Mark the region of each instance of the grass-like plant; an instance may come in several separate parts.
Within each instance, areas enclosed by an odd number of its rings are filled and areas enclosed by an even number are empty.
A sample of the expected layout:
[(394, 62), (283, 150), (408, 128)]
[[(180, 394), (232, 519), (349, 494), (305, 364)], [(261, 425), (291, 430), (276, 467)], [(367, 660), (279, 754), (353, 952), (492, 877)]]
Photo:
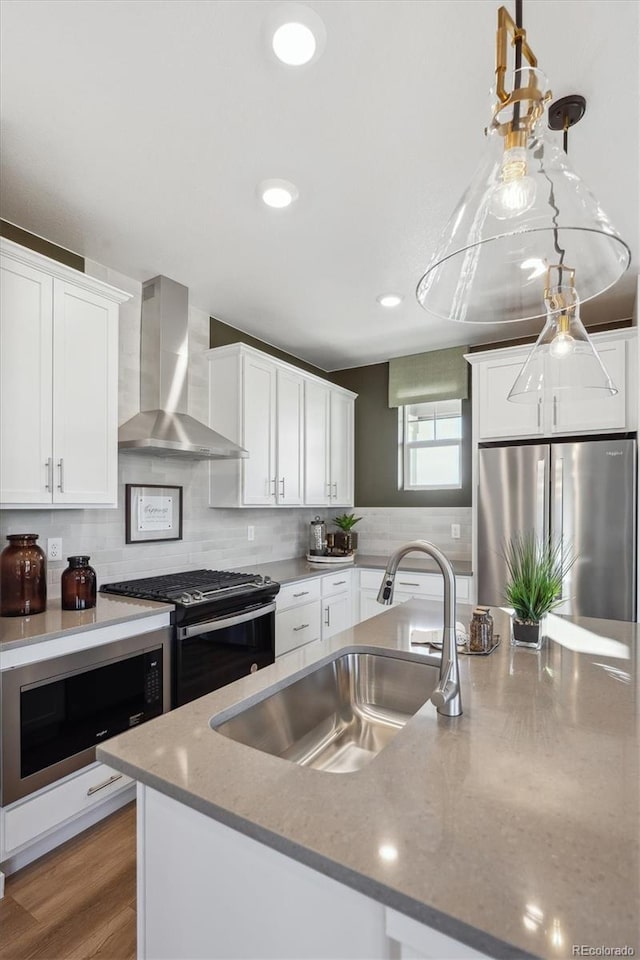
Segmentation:
[(508, 570), (508, 579), (505, 589), (505, 600), (514, 609), (517, 619), (526, 623), (539, 623), (543, 616), (562, 602), (560, 595), (565, 577), (575, 561), (575, 556), (563, 544), (561, 540), (554, 544), (538, 538), (532, 533), (518, 535), (507, 541), (503, 554)]
[(355, 514), (346, 514), (346, 513), (333, 518), (333, 522), (342, 530), (347, 533), (351, 531), (355, 524), (361, 520), (361, 517), (355, 517)]

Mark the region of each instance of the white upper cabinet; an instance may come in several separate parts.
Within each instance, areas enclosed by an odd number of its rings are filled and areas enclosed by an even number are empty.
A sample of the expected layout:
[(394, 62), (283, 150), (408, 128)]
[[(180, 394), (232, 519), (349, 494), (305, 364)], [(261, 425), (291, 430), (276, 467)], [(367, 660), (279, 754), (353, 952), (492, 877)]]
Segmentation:
[(17, 507), (72, 507), (117, 506), (118, 329), (118, 307), (130, 295), (3, 239), (1, 249), (0, 382), (0, 503)]
[(353, 407), (355, 395), (243, 344), (235, 344), (209, 351), (210, 375), (210, 426), (249, 451), (249, 457), (243, 460), (212, 461), (210, 465), (210, 505), (215, 507), (328, 505), (353, 503)]
[(309, 380), (305, 382), (304, 439), (304, 500), (307, 505), (328, 505), (330, 501), (330, 473), (329, 469), (330, 457), (330, 391), (328, 385)]
[(513, 438), (541, 435), (543, 431), (542, 404), (511, 403), (507, 397), (526, 358), (526, 353), (505, 357), (494, 357), (474, 367), (473, 375), (477, 380), (477, 393), (479, 432), (479, 440), (509, 437)]
[(330, 455), (330, 503), (341, 506), (353, 506), (354, 498), (354, 398), (332, 389), (330, 397), (330, 439), (329, 443)]
[(530, 403), (513, 403), (507, 400), (507, 396), (531, 348), (516, 347), (470, 354), (467, 358), (473, 368), (473, 404), (474, 438), (477, 442), (558, 435), (591, 434), (635, 430), (637, 425), (638, 358), (636, 328), (625, 328), (618, 330), (592, 334), (592, 340), (611, 378), (619, 392), (613, 397), (583, 395), (579, 401), (554, 396), (545, 402)]

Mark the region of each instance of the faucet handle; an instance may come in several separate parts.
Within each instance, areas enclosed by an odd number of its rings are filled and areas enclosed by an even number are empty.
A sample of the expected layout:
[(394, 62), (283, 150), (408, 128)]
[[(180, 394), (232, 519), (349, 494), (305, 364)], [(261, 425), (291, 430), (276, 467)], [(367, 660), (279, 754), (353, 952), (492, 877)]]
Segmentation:
[(457, 685), (452, 681), (451, 676), (453, 669), (453, 665), (451, 661), (447, 661), (444, 669), (441, 673), (439, 681), (431, 696), (431, 701), (437, 708), (441, 708), (453, 698), (457, 691)]

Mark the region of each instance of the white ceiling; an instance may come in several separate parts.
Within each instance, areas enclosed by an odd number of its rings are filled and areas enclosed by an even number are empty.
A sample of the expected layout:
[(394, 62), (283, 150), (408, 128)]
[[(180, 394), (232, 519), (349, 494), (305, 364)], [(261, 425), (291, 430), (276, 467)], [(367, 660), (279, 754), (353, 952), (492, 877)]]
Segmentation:
[[(450, 345), (509, 338), (527, 332), (520, 323), (489, 328), (437, 321), (416, 304), (414, 292), (440, 231), (478, 163), (490, 103), (497, 4), (494, 0), (309, 0), (327, 28), (326, 48), (317, 61), (299, 69), (282, 66), (269, 52), (267, 20), (281, 4), (265, 0), (4, 0), (2, 6), (3, 218), (140, 280), (162, 273), (190, 286), (191, 302), (223, 320), (329, 370)], [(523, 11), (529, 39), (557, 97), (576, 91), (587, 96), (587, 116), (570, 135), (570, 157), (632, 249), (635, 275), (638, 244), (638, 4), (630, 0), (526, 0)], [(614, 290), (584, 308), (585, 317), (606, 320), (630, 315), (636, 276), (627, 275)], [(265, 178), (285, 178), (299, 187), (299, 200), (287, 211), (268, 210), (257, 197), (256, 185)], [(394, 311), (379, 307), (375, 296), (386, 291), (403, 292), (406, 301)]]

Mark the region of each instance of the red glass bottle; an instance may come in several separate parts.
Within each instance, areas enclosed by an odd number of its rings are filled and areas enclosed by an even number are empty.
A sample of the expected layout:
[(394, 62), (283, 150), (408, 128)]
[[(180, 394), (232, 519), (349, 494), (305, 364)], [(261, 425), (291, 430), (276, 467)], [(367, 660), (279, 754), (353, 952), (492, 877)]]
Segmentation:
[(44, 552), (37, 544), (38, 534), (12, 534), (7, 536), (9, 543), (0, 556), (0, 616), (25, 616), (34, 615), (45, 611), (47, 590), (46, 579), (46, 560)]

